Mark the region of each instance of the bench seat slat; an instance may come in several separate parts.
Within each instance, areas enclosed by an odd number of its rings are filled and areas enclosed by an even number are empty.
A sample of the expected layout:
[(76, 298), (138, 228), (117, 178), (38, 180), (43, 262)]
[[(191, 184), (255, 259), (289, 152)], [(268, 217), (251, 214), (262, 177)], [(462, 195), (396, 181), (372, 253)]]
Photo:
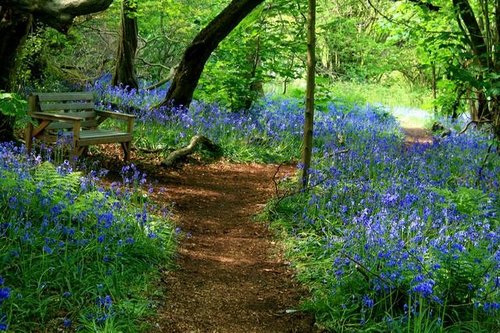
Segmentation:
[(83, 111), (79, 112), (75, 111), (67, 111), (69, 112), (57, 111), (59, 112), (54, 112), (54, 114), (58, 114), (67, 116), (71, 116), (78, 117), (84, 119), (95, 119), (96, 117), (96, 112), (94, 111)]
[[(69, 122), (65, 122), (61, 121), (62, 122), (53, 122), (49, 125), (47, 127), (48, 130), (69, 129), (73, 128), (73, 123)], [(98, 123), (94, 120), (91, 120), (87, 121), (82, 121), (81, 124), (81, 128), (85, 129), (97, 127)]]

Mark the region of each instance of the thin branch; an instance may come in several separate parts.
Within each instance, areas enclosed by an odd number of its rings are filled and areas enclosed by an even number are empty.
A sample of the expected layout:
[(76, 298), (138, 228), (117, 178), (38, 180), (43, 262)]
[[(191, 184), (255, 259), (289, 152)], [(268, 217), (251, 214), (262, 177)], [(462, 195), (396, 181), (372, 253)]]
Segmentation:
[(482, 162), (478, 172), (478, 175), (475, 186), (478, 187), (481, 179), (484, 168), (489, 157), (491, 153), (493, 147), (496, 142), (494, 141), (492, 141), (489, 146), (486, 154)]
[(151, 63), (142, 58), (138, 58), (136, 59), (140, 61), (144, 64), (151, 67), (160, 67), (168, 71), (170, 71), (170, 68), (162, 64), (158, 63)]
[(275, 186), (275, 189), (276, 197), (279, 197), (279, 188), (277, 180), (276, 182), (276, 177), (278, 174), (280, 170), (280, 169), (284, 164), (285, 163), (280, 163), (278, 166), (278, 167), (272, 178), (273, 182)]
[(485, 120), (481, 121), (471, 120), (471, 121), (467, 123), (465, 127), (457, 134), (460, 135), (466, 132), (472, 123), (473, 124), (478, 124), (487, 123), (491, 123), (491, 121), (489, 120)]

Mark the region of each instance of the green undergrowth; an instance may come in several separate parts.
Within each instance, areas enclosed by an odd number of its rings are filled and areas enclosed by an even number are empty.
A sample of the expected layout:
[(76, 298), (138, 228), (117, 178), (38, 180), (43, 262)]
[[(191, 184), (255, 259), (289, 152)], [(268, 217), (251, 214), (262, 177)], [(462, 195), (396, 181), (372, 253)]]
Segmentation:
[(154, 314), (155, 297), (162, 294), (158, 286), (160, 268), (169, 267), (176, 243), (175, 232), (167, 217), (152, 213), (158, 211), (141, 188), (145, 181), (144, 175), (133, 166), (126, 166), (122, 171), (123, 182), (116, 182), (108, 186), (103, 186), (95, 170), (85, 174), (73, 171), (67, 162), (59, 166), (39, 160), (26, 160), (26, 153), (10, 145), (1, 145), (0, 150), (0, 236), (0, 331), (17, 332), (74, 332), (139, 332), (148, 328), (147, 318)]

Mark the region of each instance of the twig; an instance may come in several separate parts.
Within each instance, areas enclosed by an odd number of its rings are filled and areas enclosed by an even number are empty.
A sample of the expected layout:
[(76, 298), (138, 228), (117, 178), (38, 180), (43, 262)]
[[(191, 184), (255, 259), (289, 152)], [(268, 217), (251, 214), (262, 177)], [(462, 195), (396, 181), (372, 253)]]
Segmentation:
[(497, 142), (493, 141), (492, 141), (489, 146), (486, 154), (482, 162), (478, 172), (478, 175), (475, 186), (478, 187), (481, 179), (484, 168), (489, 157), (492, 149), (494, 145)]
[(284, 164), (285, 163), (280, 163), (277, 168), (276, 171), (273, 176), (272, 179), (275, 186), (275, 189), (276, 197), (279, 197), (279, 187), (277, 182), (276, 179), (277, 174), (279, 173), (280, 169)]
[(349, 260), (356, 264), (356, 269), (369, 281), (369, 277), (367, 273), (379, 279), (388, 285), (394, 285), (391, 282), (381, 277), (379, 274), (375, 273), (358, 261), (353, 258), (349, 255), (343, 251), (342, 255), (346, 257)]
[(471, 124), (476, 124), (487, 123), (491, 123), (491, 121), (487, 120), (479, 121), (475, 120), (471, 120), (471, 121), (467, 123), (465, 127), (457, 134), (460, 135), (466, 132)]

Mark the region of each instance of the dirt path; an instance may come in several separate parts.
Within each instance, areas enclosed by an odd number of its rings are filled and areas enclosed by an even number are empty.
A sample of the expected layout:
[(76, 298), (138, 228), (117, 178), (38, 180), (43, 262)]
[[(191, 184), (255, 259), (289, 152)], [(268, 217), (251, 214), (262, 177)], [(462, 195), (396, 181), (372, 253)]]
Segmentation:
[[(159, 186), (165, 187), (166, 191), (159, 200), (174, 202), (174, 219), (177, 225), (190, 236), (181, 241), (177, 261), (178, 269), (170, 272), (164, 277), (167, 287), (167, 298), (154, 332), (184, 333), (193, 332), (298, 332), (305, 333), (313, 331), (313, 318), (305, 313), (286, 311), (297, 309), (304, 292), (296, 283), (287, 264), (279, 254), (279, 250), (265, 226), (252, 220), (252, 216), (263, 209), (265, 203), (274, 192), (273, 176), (277, 166), (226, 164), (222, 162), (208, 165), (186, 165), (178, 171), (155, 170), (154, 174)], [(289, 166), (284, 172), (294, 172)]]
[(432, 141), (432, 136), (430, 132), (426, 129), (418, 127), (402, 127), (403, 130), (405, 134), (405, 140), (406, 144), (410, 145), (415, 144), (431, 143)]

